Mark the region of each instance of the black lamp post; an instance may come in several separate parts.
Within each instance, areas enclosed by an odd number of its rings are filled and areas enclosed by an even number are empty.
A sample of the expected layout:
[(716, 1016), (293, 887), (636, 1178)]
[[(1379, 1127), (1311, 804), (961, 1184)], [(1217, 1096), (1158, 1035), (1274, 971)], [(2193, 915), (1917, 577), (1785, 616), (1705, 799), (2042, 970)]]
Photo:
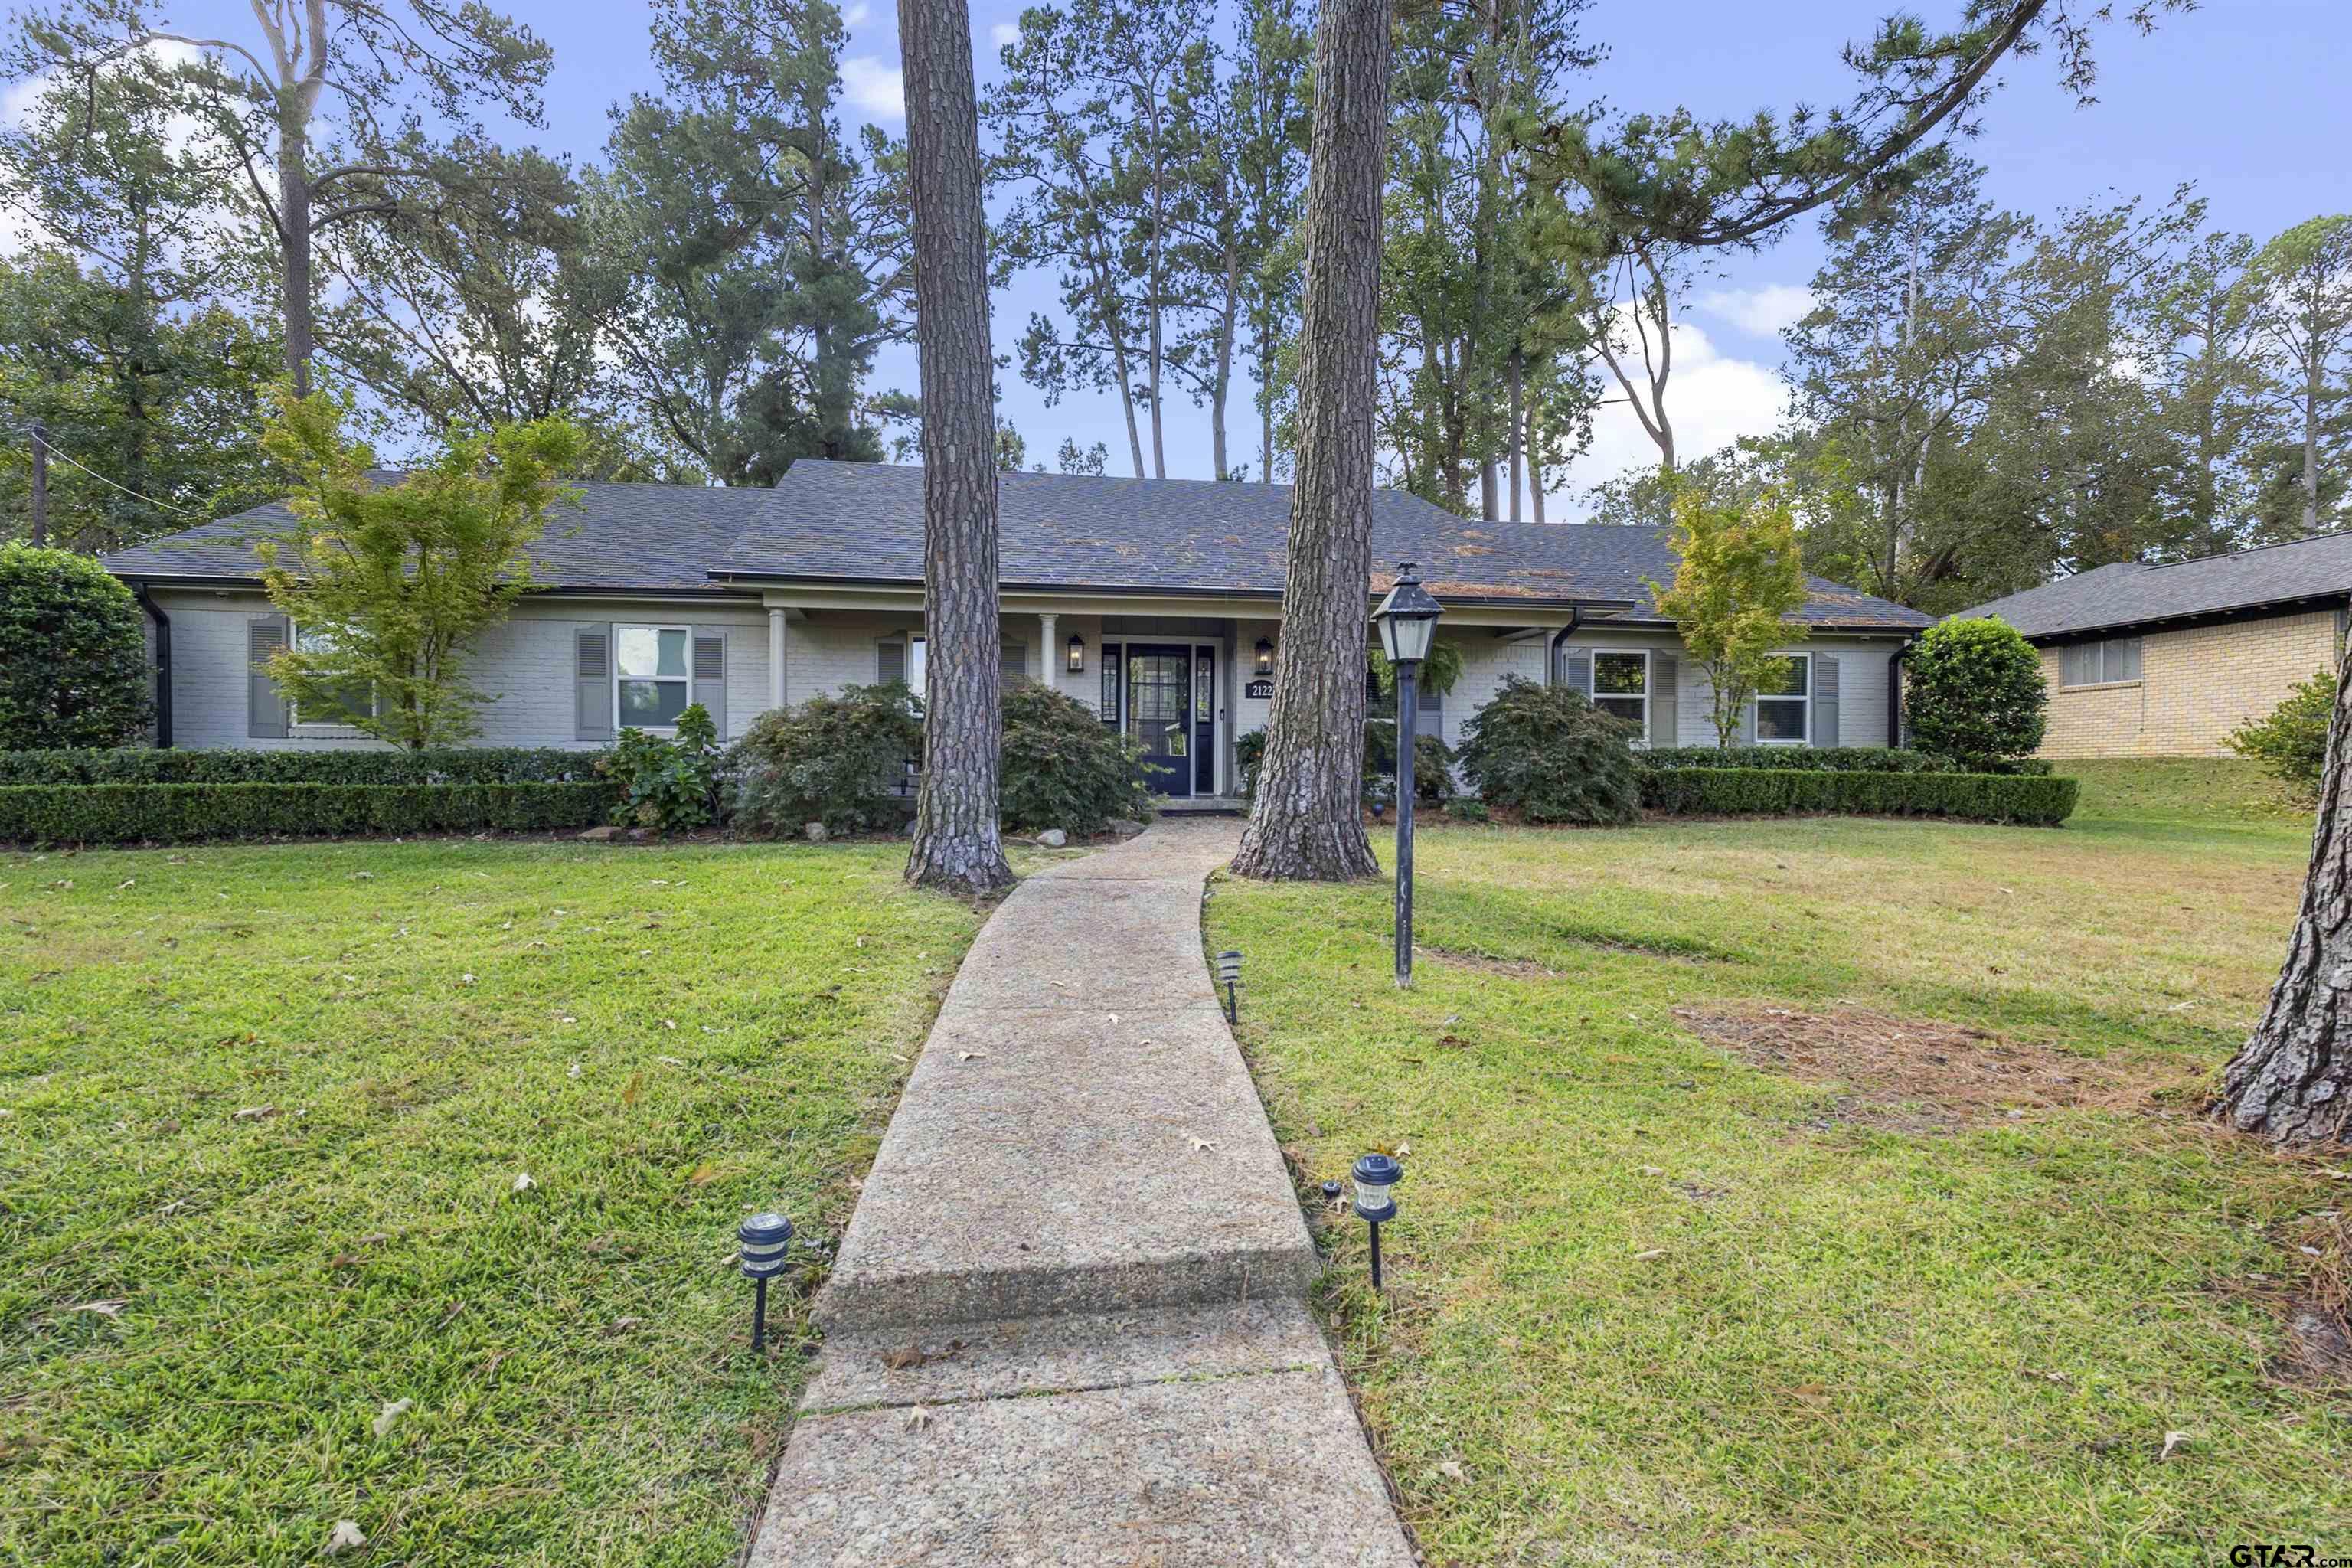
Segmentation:
[(751, 1348), (756, 1356), (764, 1347), (764, 1320), (768, 1281), (783, 1270), (793, 1228), (788, 1217), (775, 1212), (758, 1214), (744, 1221), (739, 1228), (740, 1263), (742, 1273), (755, 1283), (754, 1329)]
[(1418, 716), (1417, 671), (1433, 646), (1435, 625), (1444, 608), (1419, 583), (1413, 563), (1402, 562), (1394, 584), (1374, 614), (1385, 653), (1396, 673), (1398, 703), (1397, 741), (1397, 827), (1395, 910), (1395, 979), (1401, 988), (1412, 984), (1415, 740)]
[(1387, 1153), (1374, 1152), (1361, 1156), (1351, 1170), (1355, 1187), (1354, 1205), (1357, 1215), (1370, 1226), (1370, 1266), (1372, 1284), (1376, 1290), (1381, 1288), (1381, 1226), (1396, 1218), (1397, 1209), (1392, 1189), (1402, 1175), (1402, 1165)]

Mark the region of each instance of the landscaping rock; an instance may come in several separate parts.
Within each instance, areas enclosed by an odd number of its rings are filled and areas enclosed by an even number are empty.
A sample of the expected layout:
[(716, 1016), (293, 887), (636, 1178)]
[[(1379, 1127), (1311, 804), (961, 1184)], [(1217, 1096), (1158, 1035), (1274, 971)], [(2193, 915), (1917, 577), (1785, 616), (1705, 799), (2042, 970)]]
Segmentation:
[(1132, 819), (1119, 818), (1111, 820), (1108, 826), (1108, 831), (1118, 837), (1125, 838), (1136, 837), (1145, 831), (1145, 823)]
[(1036, 842), (1039, 846), (1050, 848), (1059, 848), (1065, 847), (1068, 841), (1066, 832), (1058, 828), (1053, 828), (1045, 831), (1038, 835)]
[(823, 843), (827, 841), (830, 836), (829, 831), (823, 823), (812, 821), (803, 826), (803, 835), (810, 843)]
[(587, 842), (610, 842), (619, 837), (623, 830), (618, 826), (605, 825), (585, 829), (577, 835), (578, 840)]

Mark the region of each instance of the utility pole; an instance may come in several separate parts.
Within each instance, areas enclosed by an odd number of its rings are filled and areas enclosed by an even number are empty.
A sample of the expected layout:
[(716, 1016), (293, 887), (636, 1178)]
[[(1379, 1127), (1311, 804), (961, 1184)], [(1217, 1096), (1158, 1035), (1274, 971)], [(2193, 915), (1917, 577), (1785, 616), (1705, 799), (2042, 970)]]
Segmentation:
[(31, 426), (32, 451), (31, 505), (31, 544), (37, 548), (45, 547), (47, 542), (47, 446), (45, 424), (37, 420)]

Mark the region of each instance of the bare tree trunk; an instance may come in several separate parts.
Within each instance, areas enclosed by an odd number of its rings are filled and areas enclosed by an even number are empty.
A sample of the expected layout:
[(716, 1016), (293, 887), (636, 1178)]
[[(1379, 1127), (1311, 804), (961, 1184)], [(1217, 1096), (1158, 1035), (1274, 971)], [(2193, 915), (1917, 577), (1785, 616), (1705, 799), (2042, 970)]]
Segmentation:
[[(282, 300), (285, 321), (284, 355), (296, 395), (307, 395), (310, 390), (310, 362), (315, 349), (311, 196), (308, 167), (308, 110), (298, 103), (289, 103), (280, 115), (279, 158), (279, 205), (282, 252)], [(291, 92), (281, 95), (281, 101), (295, 97)]]
[(1228, 234), (1223, 272), (1223, 307), (1215, 339), (1215, 359), (1211, 400), (1213, 465), (1215, 479), (1221, 482), (1230, 479), (1226, 409), (1231, 383), (1234, 343), (1240, 310), (1239, 246)]
[(1001, 742), (998, 495), (985, 231), (970, 20), (966, 0), (899, 0), (899, 26), (908, 116), (908, 188), (911, 207), (925, 493), (927, 662), (922, 774), (907, 879), (919, 885), (967, 894), (993, 893), (1014, 880), (1002, 848), (997, 811)]
[(1515, 346), (1507, 360), (1507, 395), (1509, 427), (1507, 442), (1509, 499), (1508, 515), (1510, 522), (1517, 523), (1522, 521), (1521, 497), (1524, 418), (1521, 352)]
[(2342, 658), (2306, 882), (2284, 965), (2261, 1020), (2250, 1038), (2226, 1069), (2215, 1115), (2236, 1128), (2285, 1143), (2352, 1141), (2352, 778), (2347, 778), (2346, 746), (2348, 703), (2352, 705), (2352, 658)]
[(1343, 879), (1373, 875), (1379, 870), (1363, 827), (1360, 801), (1369, 605), (1383, 156), (1391, 50), (1391, 0), (1325, 0), (1318, 27), (1309, 184), (1304, 220), (1306, 267), (1300, 342), (1299, 430), (1283, 618), (1266, 744), (1251, 816), (1232, 868), (1239, 875), (1286, 879)]
[(1537, 414), (1532, 406), (1525, 414), (1525, 447), (1532, 521), (1539, 526), (1547, 522), (1545, 480), (1538, 438), (1538, 429)]

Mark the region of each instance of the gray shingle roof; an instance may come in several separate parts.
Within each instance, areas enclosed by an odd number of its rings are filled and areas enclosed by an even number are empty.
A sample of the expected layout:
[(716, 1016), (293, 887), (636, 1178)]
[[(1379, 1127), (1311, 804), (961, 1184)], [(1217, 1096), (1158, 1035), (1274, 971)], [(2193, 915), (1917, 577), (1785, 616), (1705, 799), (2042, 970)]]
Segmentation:
[[(721, 587), (710, 581), (709, 569), (770, 497), (766, 491), (667, 485), (584, 482), (580, 510), (557, 509), (533, 551), (534, 578), (547, 587), (709, 593)], [(103, 563), (118, 576), (241, 581), (257, 579), (258, 567), (251, 548), (254, 538), (286, 532), (295, 521), (284, 503), (274, 503), (104, 557)]]
[[(583, 484), (582, 510), (558, 513), (534, 552), (536, 580), (551, 589), (751, 593), (760, 583), (793, 581), (920, 584), (923, 567), (922, 472), (919, 468), (801, 459), (772, 491), (612, 483)], [(1284, 588), (1290, 489), (1282, 486), (1009, 473), (1002, 476), (1001, 578), (1008, 587), (1273, 596)], [(1384, 591), (1398, 561), (1412, 560), (1440, 599), (1567, 606), (1642, 619), (1651, 601), (1644, 579), (1671, 580), (1675, 559), (1661, 531), (1614, 526), (1490, 523), (1464, 519), (1399, 490), (1375, 492), (1372, 592)], [(105, 557), (108, 568), (122, 577), (256, 581), (252, 540), (292, 526), (291, 511), (275, 504)], [(1911, 630), (1929, 624), (1927, 616), (1820, 579), (1810, 579), (1814, 596), (1797, 619), (1821, 626)]]
[(2029, 637), (2048, 637), (2352, 595), (2352, 531), (2175, 563), (2154, 565), (2128, 563), (2103, 567), (1959, 612), (1961, 617), (1998, 616)]
[[(1001, 578), (1009, 587), (1278, 595), (1285, 581), (1290, 490), (1284, 486), (1006, 472), (1001, 479)], [(1644, 577), (1670, 581), (1675, 559), (1660, 531), (1610, 526), (1512, 524), (1463, 519), (1402, 491), (1381, 490), (1374, 499), (1372, 592), (1383, 590), (1397, 562), (1412, 560), (1440, 599), (1563, 605), (1651, 602)], [(768, 505), (716, 567), (719, 574), (761, 581), (919, 583), (922, 575), (922, 472), (919, 468), (803, 460), (785, 474)], [(1916, 612), (1815, 579), (1815, 596), (1800, 618), (1813, 624), (1910, 628), (1929, 624)]]

